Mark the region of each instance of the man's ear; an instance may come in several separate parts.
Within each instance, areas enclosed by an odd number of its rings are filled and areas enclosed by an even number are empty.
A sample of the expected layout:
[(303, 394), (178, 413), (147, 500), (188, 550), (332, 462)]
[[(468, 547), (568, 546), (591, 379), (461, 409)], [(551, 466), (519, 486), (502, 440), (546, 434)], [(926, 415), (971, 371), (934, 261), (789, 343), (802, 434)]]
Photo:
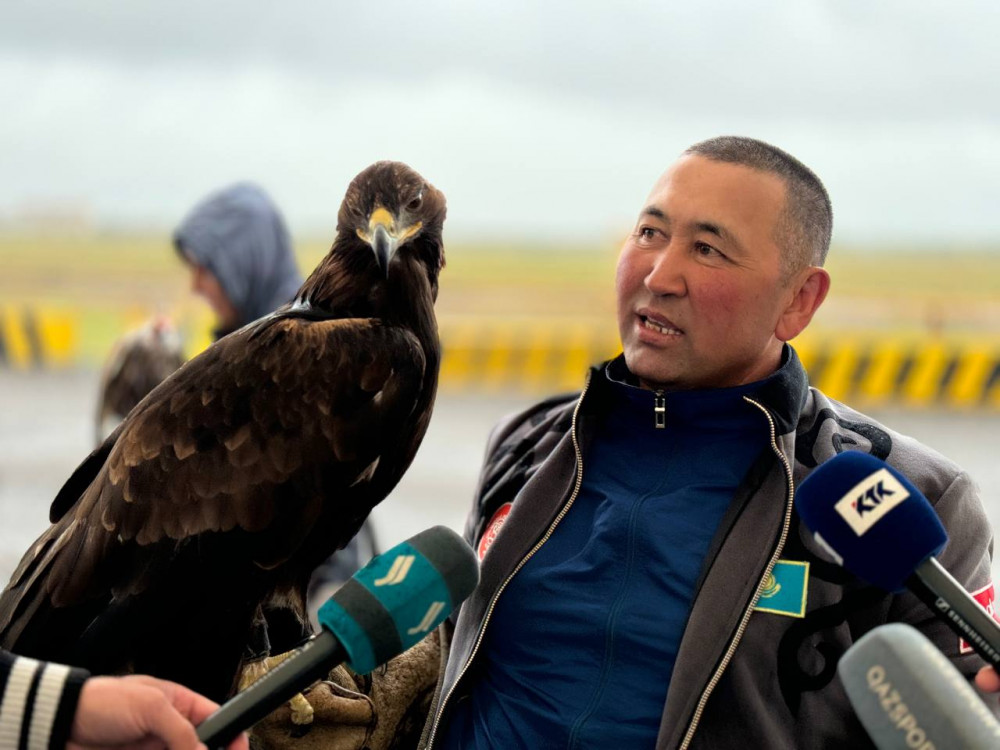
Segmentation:
[(806, 328), (828, 293), (830, 285), (830, 276), (823, 268), (810, 266), (799, 273), (792, 284), (794, 296), (779, 318), (775, 330), (775, 337), (784, 342), (791, 340)]

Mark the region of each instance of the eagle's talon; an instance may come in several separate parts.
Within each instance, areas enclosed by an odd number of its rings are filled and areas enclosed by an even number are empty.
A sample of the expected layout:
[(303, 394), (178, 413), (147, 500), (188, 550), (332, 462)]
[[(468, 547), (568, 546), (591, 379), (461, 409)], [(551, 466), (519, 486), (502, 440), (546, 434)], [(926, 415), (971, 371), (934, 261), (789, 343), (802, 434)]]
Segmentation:
[(298, 693), (289, 700), (289, 704), (291, 711), (291, 720), (293, 724), (300, 725), (306, 725), (312, 723), (314, 716), (314, 709), (302, 693)]
[[(292, 651), (269, 657), (246, 665), (240, 681), (240, 691), (244, 690), (295, 653)], [(288, 701), (291, 714), (291, 720), (293, 724), (302, 726), (312, 724), (314, 717), (314, 709), (302, 693), (298, 693)]]

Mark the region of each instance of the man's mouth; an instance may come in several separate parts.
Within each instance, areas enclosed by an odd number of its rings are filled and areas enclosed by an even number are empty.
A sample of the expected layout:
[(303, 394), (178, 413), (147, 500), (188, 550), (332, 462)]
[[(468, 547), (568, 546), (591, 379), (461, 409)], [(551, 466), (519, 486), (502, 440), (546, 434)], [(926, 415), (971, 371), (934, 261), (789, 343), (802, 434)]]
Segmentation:
[(683, 335), (683, 331), (677, 328), (669, 321), (662, 319), (655, 319), (647, 315), (639, 313), (639, 316), (642, 326), (648, 329), (664, 335), (677, 336)]

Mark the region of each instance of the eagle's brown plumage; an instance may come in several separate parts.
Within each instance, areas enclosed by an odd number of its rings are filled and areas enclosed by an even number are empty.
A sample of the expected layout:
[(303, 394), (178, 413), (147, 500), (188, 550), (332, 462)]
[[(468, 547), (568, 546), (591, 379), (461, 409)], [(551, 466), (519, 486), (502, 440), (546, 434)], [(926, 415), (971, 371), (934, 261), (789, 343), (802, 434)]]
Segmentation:
[(427, 427), (436, 390), (440, 353), (433, 308), (443, 256), (444, 196), (404, 164), (379, 161), (352, 181), (339, 212), (337, 234), (331, 250), (304, 284), (294, 302), (218, 341), (153, 390), (68, 480), (51, 505), (51, 526), (25, 555), (0, 598), (0, 645), (22, 654), (78, 664), (99, 672), (140, 671), (174, 679), (219, 699), (232, 690), (253, 624), (263, 607), (282, 600), (301, 608), (310, 571), (355, 534), (371, 508), (390, 492), (412, 460)]

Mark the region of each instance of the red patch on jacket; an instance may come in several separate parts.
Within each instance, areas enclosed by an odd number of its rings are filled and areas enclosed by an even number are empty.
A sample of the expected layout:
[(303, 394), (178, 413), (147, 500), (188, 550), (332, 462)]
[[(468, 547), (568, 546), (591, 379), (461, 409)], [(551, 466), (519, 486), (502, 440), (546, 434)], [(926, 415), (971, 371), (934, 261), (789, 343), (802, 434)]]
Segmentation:
[[(979, 603), (994, 620), (1000, 623), (1000, 617), (998, 617), (995, 606), (995, 589), (992, 581), (985, 586), (970, 595)], [(972, 647), (963, 639), (959, 638), (959, 650), (960, 654), (967, 654), (973, 651)]]
[(489, 548), (493, 543), (504, 524), (513, 504), (509, 502), (502, 505), (494, 514), (487, 525), (478, 545), (477, 550), (480, 561), (483, 560)]

